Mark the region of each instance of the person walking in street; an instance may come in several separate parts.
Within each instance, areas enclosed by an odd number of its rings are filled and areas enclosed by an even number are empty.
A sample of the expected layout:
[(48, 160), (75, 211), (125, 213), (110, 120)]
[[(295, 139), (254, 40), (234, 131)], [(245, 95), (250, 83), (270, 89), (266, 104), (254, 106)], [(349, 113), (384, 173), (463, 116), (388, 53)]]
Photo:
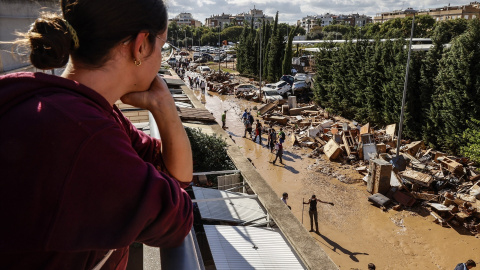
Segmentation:
[(288, 193), (286, 192), (285, 191), (282, 195), (281, 199), (287, 206), (291, 211), (291, 207), (287, 204), (288, 197)]
[(283, 164), (282, 156), (283, 154), (283, 146), (281, 142), (280, 141), (276, 143), (275, 148), (277, 152), (276, 151), (276, 156), (274, 162), (273, 160), (273, 164), (275, 164), (277, 160), (278, 157), (279, 159), (281, 164)]
[(261, 136), (262, 126), (258, 118), (256, 121), (255, 136), (253, 140), (255, 142), (257, 141), (257, 137), (259, 137), (259, 143), (262, 144), (262, 140)]
[(227, 111), (225, 110), (221, 117), (222, 117), (222, 128), (225, 129), (226, 121), (226, 115)]
[(281, 143), (283, 144), (286, 138), (286, 134), (284, 133), (283, 128), (280, 128), (280, 130), (278, 134), (278, 135), (280, 142)]
[(252, 132), (254, 121), (254, 119), (250, 112), (248, 112), (247, 115), (249, 126), (247, 130), (248, 134), (250, 135), (250, 139), (254, 140), (253, 139), (253, 135)]
[(244, 122), (245, 130), (243, 138), (246, 138), (246, 134), (249, 134), (251, 137), (252, 127), (252, 122), (250, 120), (250, 114), (251, 113), (247, 112), (247, 116), (244, 118)]
[(272, 128), (270, 129), (269, 138), (270, 138), (269, 145), (271, 153), (273, 153), (273, 151), (275, 148), (275, 143), (277, 140), (277, 135), (274, 129)]
[(466, 270), (471, 269), (475, 267), (476, 267), (476, 263), (472, 260), (468, 260), (468, 261), (464, 263), (460, 263), (453, 269), (456, 270)]
[(245, 119), (247, 119), (248, 116), (247, 109), (245, 109), (243, 114), (242, 115), (241, 119), (242, 121), (243, 123)]
[(316, 230), (315, 232), (319, 233), (318, 222), (317, 202), (326, 203), (333, 205), (333, 203), (326, 202), (316, 198), (316, 195), (312, 195), (311, 199), (307, 202), (304, 201), (303, 204), (308, 204), (310, 205), (309, 210), (310, 223), (311, 227), (310, 232), (314, 232), (313, 227), (313, 222), (315, 221)]
[(206, 85), (204, 80), (202, 80), (200, 84), (201, 91), (204, 92), (205, 92), (205, 89)]

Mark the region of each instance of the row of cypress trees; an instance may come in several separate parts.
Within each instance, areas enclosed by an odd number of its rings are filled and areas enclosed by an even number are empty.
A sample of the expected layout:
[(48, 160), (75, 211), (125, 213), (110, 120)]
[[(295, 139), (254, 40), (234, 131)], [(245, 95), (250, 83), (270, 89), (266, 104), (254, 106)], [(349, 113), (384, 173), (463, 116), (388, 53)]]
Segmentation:
[[(292, 47), (292, 41), (299, 26), (294, 30), (289, 33), (287, 41), (285, 41), (278, 28), (278, 13), (277, 11), (273, 25), (268, 22), (263, 21), (261, 29), (254, 29), (254, 21), (252, 20), (249, 25), (245, 24), (237, 49), (237, 68), (240, 73), (246, 75), (259, 76), (260, 72), (260, 68), (262, 68), (262, 78), (267, 81), (274, 82), (278, 81), (283, 74), (290, 74), (291, 69)], [(260, 67), (260, 56), (262, 59), (262, 67)]]
[[(428, 51), (416, 51), (412, 52), (409, 74), (403, 136), (413, 139), (422, 139), (433, 147), (456, 154), (463, 153), (475, 159), (475, 155), (480, 156), (479, 139), (474, 137), (480, 130), (480, 65), (480, 21), (476, 19), (472, 20), (457, 19), (452, 21), (437, 22), (431, 30), (431, 36), (434, 47)], [(361, 123), (369, 122), (380, 127), (393, 123), (398, 123), (399, 119), (406, 66), (408, 41), (403, 39), (382, 42), (378, 39), (374, 42), (349, 42), (342, 44), (325, 43), (320, 45), (320, 51), (316, 57), (316, 72), (314, 86), (315, 99), (318, 104), (348, 118), (356, 120)], [(451, 43), (450, 49), (443, 46), (447, 43)]]

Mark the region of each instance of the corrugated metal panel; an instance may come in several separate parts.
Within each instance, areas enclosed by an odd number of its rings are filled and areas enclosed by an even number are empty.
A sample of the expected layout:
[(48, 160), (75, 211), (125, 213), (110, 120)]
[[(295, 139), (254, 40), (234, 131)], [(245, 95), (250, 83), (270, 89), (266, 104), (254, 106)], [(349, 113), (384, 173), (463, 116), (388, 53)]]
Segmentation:
[[(266, 222), (266, 213), (261, 206), (257, 198), (243, 198), (241, 199), (225, 200), (202, 202), (197, 202), (201, 216), (205, 219), (226, 221), (240, 223), (255, 220), (251, 223), (253, 224)], [(242, 193), (224, 191), (197, 187), (193, 187), (194, 194), (196, 199), (203, 199), (222, 198), (237, 197), (247, 195)]]
[(215, 264), (217, 270), (227, 270), (232, 269), (236, 270), (245, 269), (287, 269), (291, 270), (300, 269), (305, 269), (291, 248), (281, 234), (277, 229), (238, 226), (204, 225), (205, 231)]

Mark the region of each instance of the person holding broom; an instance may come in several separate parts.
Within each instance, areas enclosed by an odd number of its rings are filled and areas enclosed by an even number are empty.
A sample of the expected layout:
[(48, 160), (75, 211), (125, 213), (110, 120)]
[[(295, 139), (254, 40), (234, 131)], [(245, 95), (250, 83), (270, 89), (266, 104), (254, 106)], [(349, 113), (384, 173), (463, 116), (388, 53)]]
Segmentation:
[(316, 195), (312, 195), (311, 200), (310, 198), (308, 202), (303, 201), (303, 204), (308, 204), (310, 205), (309, 212), (310, 222), (311, 228), (310, 232), (314, 232), (313, 228), (313, 220), (315, 220), (316, 229), (315, 233), (319, 233), (318, 222), (317, 201), (318, 202), (329, 204), (333, 206), (334, 204), (331, 202), (326, 202), (316, 198)]

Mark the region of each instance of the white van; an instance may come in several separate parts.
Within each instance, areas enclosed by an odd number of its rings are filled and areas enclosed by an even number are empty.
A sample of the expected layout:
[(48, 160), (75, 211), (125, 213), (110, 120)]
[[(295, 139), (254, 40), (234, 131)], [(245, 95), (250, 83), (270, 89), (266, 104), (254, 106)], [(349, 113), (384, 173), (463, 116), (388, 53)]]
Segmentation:
[(198, 66), (197, 68), (197, 72), (202, 73), (206, 73), (210, 72), (210, 68), (207, 66)]

